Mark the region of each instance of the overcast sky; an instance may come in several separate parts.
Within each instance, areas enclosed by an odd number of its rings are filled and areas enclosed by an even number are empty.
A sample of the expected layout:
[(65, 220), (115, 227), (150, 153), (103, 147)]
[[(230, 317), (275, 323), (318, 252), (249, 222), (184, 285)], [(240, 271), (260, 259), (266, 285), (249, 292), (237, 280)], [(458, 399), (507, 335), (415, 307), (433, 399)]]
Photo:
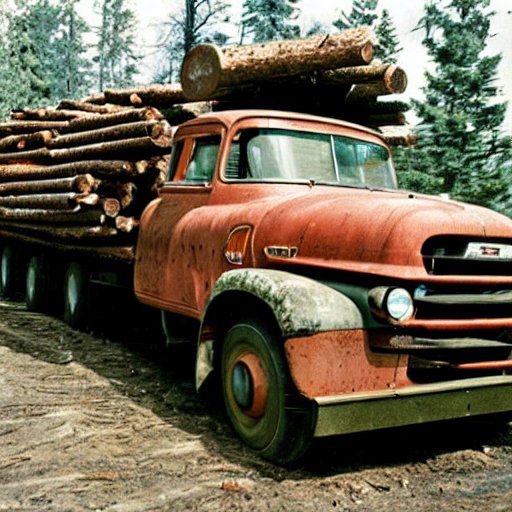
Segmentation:
[[(424, 72), (429, 64), (426, 52), (421, 43), (422, 31), (413, 31), (422, 15), (425, 0), (380, 0), (379, 7), (388, 9), (391, 15), (399, 36), (400, 42), (404, 49), (400, 56), (399, 64), (406, 70), (409, 80), (408, 89), (403, 96), (421, 99)], [(512, 135), (512, 0), (491, 0), (491, 8), (498, 13), (493, 19), (489, 49), (492, 54), (502, 53), (502, 60), (499, 70), (499, 84), (503, 89), (504, 98), (509, 102), (506, 130)], [(154, 41), (158, 23), (168, 19), (170, 9), (182, 6), (184, 0), (129, 0), (141, 21), (144, 44), (151, 45)], [(301, 0), (297, 3), (301, 10), (300, 22), (305, 26), (309, 26), (316, 20), (329, 24), (339, 13), (341, 9), (349, 12), (352, 0)], [(232, 0), (231, 4), (239, 13), (244, 0)], [(88, 2), (79, 2), (84, 5)]]

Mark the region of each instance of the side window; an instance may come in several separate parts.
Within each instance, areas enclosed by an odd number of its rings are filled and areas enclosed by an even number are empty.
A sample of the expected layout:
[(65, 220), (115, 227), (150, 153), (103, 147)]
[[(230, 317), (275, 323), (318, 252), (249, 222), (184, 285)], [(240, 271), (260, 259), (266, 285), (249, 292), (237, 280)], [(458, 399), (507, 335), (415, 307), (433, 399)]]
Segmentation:
[(195, 141), (191, 157), (188, 164), (185, 177), (185, 181), (190, 182), (211, 182), (215, 168), (219, 151), (221, 138), (217, 135), (212, 137), (207, 137), (197, 138)]
[(170, 162), (167, 174), (167, 181), (172, 181), (176, 173), (178, 163), (183, 150), (184, 142), (180, 141), (173, 145)]

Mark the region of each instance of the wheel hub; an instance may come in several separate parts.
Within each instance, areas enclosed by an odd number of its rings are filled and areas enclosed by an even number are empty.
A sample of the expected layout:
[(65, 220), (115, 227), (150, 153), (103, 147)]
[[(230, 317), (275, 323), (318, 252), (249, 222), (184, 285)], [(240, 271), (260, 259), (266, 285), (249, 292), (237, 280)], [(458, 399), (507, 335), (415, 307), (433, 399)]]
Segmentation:
[(74, 313), (77, 307), (79, 296), (78, 285), (76, 276), (73, 274), (71, 274), (68, 281), (67, 290), (67, 296), (70, 312)]
[(0, 271), (1, 287), (5, 289), (7, 285), (8, 277), (8, 263), (7, 258), (4, 251), (2, 254), (0, 262)]
[(263, 416), (265, 412), (268, 396), (268, 383), (264, 369), (259, 358), (255, 354), (247, 353), (240, 356), (233, 366), (232, 377), (232, 388), (235, 401), (240, 408), (246, 415), (255, 418), (259, 418)]
[(32, 265), (29, 265), (28, 269), (27, 270), (26, 287), (26, 291), (27, 297), (30, 301), (33, 299), (35, 295), (35, 290), (36, 272)]

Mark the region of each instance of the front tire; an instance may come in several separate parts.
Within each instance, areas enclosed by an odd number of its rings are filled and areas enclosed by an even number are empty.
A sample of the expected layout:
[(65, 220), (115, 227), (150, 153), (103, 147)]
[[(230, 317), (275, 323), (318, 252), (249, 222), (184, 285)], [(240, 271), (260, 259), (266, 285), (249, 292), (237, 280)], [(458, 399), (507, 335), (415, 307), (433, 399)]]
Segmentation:
[(266, 459), (279, 464), (288, 464), (299, 458), (308, 448), (312, 439), (314, 412), (311, 402), (300, 396), (291, 381), (282, 348), (281, 337), (262, 323), (251, 320), (247, 320), (234, 325), (226, 334), (223, 347), (221, 365), (223, 393), (227, 414), (234, 428), (245, 443)]

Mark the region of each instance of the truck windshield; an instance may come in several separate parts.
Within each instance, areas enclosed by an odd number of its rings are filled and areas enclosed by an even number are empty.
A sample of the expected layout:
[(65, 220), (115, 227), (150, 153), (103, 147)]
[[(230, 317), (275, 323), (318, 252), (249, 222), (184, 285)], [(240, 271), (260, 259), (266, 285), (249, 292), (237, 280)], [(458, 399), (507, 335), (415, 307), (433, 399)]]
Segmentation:
[(337, 135), (281, 129), (247, 129), (239, 132), (232, 145), (225, 174), (227, 179), (281, 182), (302, 182), (363, 187), (396, 188), (390, 154), (386, 148), (377, 144)]

